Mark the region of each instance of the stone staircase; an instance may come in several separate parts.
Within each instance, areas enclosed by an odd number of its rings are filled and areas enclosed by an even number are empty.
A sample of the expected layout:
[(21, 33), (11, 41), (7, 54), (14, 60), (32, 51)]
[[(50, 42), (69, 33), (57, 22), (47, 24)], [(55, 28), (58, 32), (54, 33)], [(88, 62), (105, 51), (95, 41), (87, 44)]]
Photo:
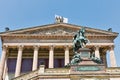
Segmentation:
[(54, 76), (58, 75), (61, 76), (59, 75), (64, 76), (71, 74), (70, 73), (70, 69), (68, 68), (51, 68), (45, 69), (45, 66), (43, 65), (41, 65), (39, 69), (28, 73), (26, 73), (12, 79), (13, 80), (37, 80), (43, 76), (46, 75), (56, 75)]
[(116, 67), (104, 68), (103, 65), (99, 65), (95, 66), (97, 65), (92, 65), (92, 66), (88, 64), (87, 67), (91, 67), (92, 68), (94, 67), (103, 68), (103, 70), (94, 71), (93, 69), (93, 71), (89, 71), (88, 69), (88, 71), (84, 71), (84, 70), (83, 71), (79, 70), (76, 69), (79, 68), (83, 66), (83, 69), (84, 67), (85, 65), (76, 66), (74, 65), (69, 68), (47, 68), (46, 70), (44, 65), (42, 65), (40, 66), (38, 70), (37, 68), (37, 70), (26, 73), (12, 79), (13, 80), (44, 80), (48, 79), (46, 80), (51, 80), (52, 78), (56, 80), (63, 78), (62, 80), (71, 80), (69, 79), (74, 78), (75, 74), (77, 75), (75, 76), (79, 78), (79, 76), (85, 77), (85, 75), (89, 76), (93, 76), (97, 78), (101, 76), (105, 76), (103, 77), (107, 76), (108, 78), (113, 77), (119, 78), (119, 80), (120, 80), (120, 67)]
[(12, 79), (13, 80), (32, 80), (32, 78), (35, 78), (33, 77), (38, 76), (38, 70), (37, 70), (27, 73), (21, 75)]

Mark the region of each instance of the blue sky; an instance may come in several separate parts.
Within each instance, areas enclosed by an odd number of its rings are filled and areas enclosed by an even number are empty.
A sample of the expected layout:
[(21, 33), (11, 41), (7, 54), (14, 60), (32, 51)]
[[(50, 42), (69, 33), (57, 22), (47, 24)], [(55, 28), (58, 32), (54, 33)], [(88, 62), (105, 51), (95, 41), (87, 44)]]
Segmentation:
[[(109, 28), (112, 28), (114, 32), (116, 32), (120, 33), (120, 28), (119, 30), (120, 24), (120, 0), (0, 0), (0, 32), (1, 32), (5, 31), (5, 27), (9, 27), (12, 30), (18, 29), (31, 27), (45, 24), (54, 23), (54, 16), (55, 14), (63, 16), (68, 18), (70, 24), (75, 24), (89, 27), (94, 28), (106, 30)], [(120, 36), (118, 36), (115, 40), (115, 53), (118, 66), (120, 66), (120, 51), (119, 53), (120, 47)], [(0, 46), (1, 48), (1, 44), (0, 42)], [(1, 54), (1, 50), (0, 48), (0, 52)]]

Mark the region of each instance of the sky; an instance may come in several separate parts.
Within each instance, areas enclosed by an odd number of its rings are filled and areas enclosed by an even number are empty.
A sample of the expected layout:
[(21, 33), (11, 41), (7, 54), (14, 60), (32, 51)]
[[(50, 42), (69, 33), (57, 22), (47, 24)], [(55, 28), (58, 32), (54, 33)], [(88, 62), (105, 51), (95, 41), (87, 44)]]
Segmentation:
[[(117, 32), (120, 33), (120, 28), (119, 30), (120, 24), (120, 0), (0, 0), (0, 32), (4, 32), (6, 27), (8, 27), (11, 29), (9, 30), (14, 30), (24, 28), (32, 27), (46, 24), (50, 24), (54, 23), (55, 19), (55, 17), (54, 19), (55, 14), (68, 18), (68, 23), (73, 24), (84, 26), (85, 26), (98, 29), (107, 30), (108, 28), (112, 28), (113, 32)], [(120, 47), (120, 36), (119, 36), (114, 40), (115, 44), (115, 53), (117, 64), (120, 68), (120, 51), (119, 53)], [(107, 56), (108, 60), (108, 64), (110, 67), (109, 54)], [(0, 56), (1, 54), (1, 46), (2, 44), (0, 42)]]

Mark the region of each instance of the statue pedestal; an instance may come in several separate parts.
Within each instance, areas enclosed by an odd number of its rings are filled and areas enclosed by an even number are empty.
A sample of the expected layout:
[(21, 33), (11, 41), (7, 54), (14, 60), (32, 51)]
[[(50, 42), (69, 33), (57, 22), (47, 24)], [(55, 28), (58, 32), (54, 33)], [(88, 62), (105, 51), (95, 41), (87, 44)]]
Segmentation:
[(90, 59), (90, 52), (91, 50), (87, 48), (80, 48), (78, 51), (78, 52), (80, 55), (82, 59)]
[(91, 53), (90, 52), (91, 50), (87, 48), (81, 48), (78, 50), (78, 54), (79, 52), (81, 59), (82, 57), (82, 62), (78, 63), (78, 65), (93, 65), (96, 64), (94, 65), (98, 64), (94, 62), (90, 59)]
[(73, 74), (78, 74), (91, 73), (91, 74), (94, 73), (100, 73), (105, 72), (105, 66), (103, 64), (91, 65), (93, 64), (89, 65), (71, 65), (70, 69), (70, 73)]
[(72, 65), (70, 66), (71, 68), (71, 73), (75, 73), (78, 72), (76, 73), (87, 72), (95, 72), (93, 71), (103, 72), (105, 68), (103, 64), (99, 64), (95, 63), (92, 59), (91, 61), (91, 53), (90, 52), (91, 50), (87, 48), (80, 48), (77, 52), (79, 55), (80, 53), (80, 56), (82, 60), (82, 61), (77, 64)]

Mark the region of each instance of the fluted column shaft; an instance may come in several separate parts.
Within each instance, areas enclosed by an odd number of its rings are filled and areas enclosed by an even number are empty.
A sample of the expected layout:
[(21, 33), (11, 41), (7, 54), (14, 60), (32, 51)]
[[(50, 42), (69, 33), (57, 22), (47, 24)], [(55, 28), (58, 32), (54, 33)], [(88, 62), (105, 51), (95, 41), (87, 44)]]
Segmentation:
[(67, 45), (65, 48), (65, 64), (66, 66), (69, 62), (69, 47)]
[(3, 76), (4, 69), (6, 57), (7, 50), (6, 46), (3, 46), (2, 51), (1, 59), (0, 66), (0, 80), (2, 80)]
[(96, 46), (95, 49), (95, 57), (99, 58), (100, 59), (99, 47), (100, 46)]
[(49, 55), (49, 68), (54, 68), (54, 47), (52, 46), (50, 46)]
[(15, 76), (16, 77), (20, 75), (21, 67), (22, 58), (23, 46), (19, 46), (18, 51), (17, 61), (16, 65)]
[(5, 63), (3, 76), (3, 80), (5, 80), (6, 76), (8, 76), (8, 71), (7, 62), (7, 58), (5, 62)]
[(111, 46), (110, 51), (110, 59), (111, 67), (117, 67), (115, 56), (114, 51), (114, 46)]
[(34, 46), (34, 52), (33, 63), (32, 70), (36, 70), (37, 69), (38, 61), (38, 53), (39, 47), (38, 46)]

